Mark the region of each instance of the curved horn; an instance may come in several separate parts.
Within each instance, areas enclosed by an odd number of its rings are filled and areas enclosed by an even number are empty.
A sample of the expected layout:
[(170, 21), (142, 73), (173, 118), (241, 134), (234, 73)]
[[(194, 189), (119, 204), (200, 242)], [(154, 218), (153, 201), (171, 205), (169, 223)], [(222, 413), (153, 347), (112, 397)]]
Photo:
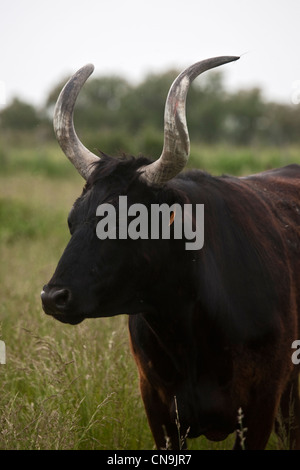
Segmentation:
[(200, 74), (210, 69), (238, 59), (240, 57), (232, 56), (222, 56), (201, 61), (196, 63), (183, 71), (175, 80), (170, 88), (165, 107), (164, 124), (164, 144), (162, 153), (159, 159), (147, 166), (141, 168), (141, 178), (149, 183), (161, 185), (175, 176), (185, 167), (189, 156), (190, 145), (186, 119), (186, 113), (185, 108), (187, 92), (192, 81)]
[(80, 141), (75, 131), (73, 122), (74, 106), (79, 93), (84, 83), (94, 70), (94, 66), (92, 64), (88, 64), (76, 72), (70, 79), (64, 87), (59, 96), (55, 107), (53, 123), (56, 137), (62, 150), (84, 179), (87, 180), (92, 170), (91, 164), (99, 160), (99, 158), (87, 149)]

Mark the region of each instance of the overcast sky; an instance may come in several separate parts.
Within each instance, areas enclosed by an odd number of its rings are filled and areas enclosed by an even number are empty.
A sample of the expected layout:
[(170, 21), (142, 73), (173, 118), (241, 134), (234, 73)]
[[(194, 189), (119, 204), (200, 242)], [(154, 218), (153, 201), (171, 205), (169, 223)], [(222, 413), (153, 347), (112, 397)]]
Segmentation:
[(5, 0), (0, 0), (1, 11), (0, 28), (1, 59), (0, 66), (0, 102), (8, 104), (13, 97), (17, 96), (36, 105), (43, 104), (51, 88), (61, 79), (89, 62), (95, 65), (94, 75), (111, 74), (120, 74), (131, 80), (142, 80), (148, 72), (160, 72), (171, 67), (181, 69), (199, 60), (218, 55), (243, 55), (239, 61), (223, 67), (226, 82), (230, 88), (260, 86), (266, 98), (290, 103), (293, 97), (300, 95), (300, 0), (204, 0)]

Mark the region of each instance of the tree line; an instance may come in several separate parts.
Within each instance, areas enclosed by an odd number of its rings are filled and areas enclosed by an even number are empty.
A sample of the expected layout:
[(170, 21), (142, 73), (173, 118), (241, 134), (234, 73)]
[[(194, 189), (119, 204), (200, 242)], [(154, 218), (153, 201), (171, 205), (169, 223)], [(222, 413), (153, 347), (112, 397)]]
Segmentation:
[[(163, 127), (164, 105), (168, 90), (178, 71), (171, 70), (163, 73), (148, 75), (140, 84), (133, 84), (121, 77), (111, 76), (91, 78), (85, 85), (78, 99), (75, 116), (76, 128), (85, 139), (85, 143), (93, 147), (100, 145), (108, 152), (115, 152), (121, 148), (132, 149), (134, 140), (147, 152), (160, 151)], [(207, 144), (227, 142), (238, 145), (248, 145), (254, 143), (270, 145), (298, 144), (300, 140), (300, 106), (266, 101), (260, 89), (255, 88), (230, 92), (225, 89), (223, 75), (218, 71), (193, 83), (189, 91), (187, 101), (187, 117), (191, 143), (203, 142)], [(57, 84), (49, 94), (43, 107), (39, 109), (28, 103), (16, 98), (0, 112), (0, 124), (1, 132), (23, 132), (29, 134), (39, 133), (45, 139), (53, 139), (52, 124), (54, 104), (65, 81)]]

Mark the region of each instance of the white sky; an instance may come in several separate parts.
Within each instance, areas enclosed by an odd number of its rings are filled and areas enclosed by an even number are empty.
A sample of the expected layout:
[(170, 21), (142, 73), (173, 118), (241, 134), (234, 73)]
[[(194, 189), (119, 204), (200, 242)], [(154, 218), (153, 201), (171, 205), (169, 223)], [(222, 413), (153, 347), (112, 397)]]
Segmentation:
[(8, 103), (15, 95), (36, 105), (43, 104), (51, 88), (63, 78), (89, 62), (95, 65), (94, 75), (116, 73), (133, 80), (142, 80), (148, 72), (160, 72), (172, 67), (181, 69), (199, 60), (218, 55), (243, 55), (238, 62), (223, 67), (228, 86), (241, 88), (258, 85), (262, 88), (267, 99), (274, 99), (290, 103), (293, 95), (300, 90), (300, 45), (300, 0), (294, 0), (183, 0), (0, 0), (0, 104)]

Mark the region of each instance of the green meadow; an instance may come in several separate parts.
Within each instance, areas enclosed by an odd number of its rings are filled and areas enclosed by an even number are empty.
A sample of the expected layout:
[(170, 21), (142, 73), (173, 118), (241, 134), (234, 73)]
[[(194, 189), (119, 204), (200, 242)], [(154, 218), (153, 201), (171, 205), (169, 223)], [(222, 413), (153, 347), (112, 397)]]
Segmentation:
[[(6, 343), (6, 364), (0, 365), (0, 450), (76, 449), (134, 450), (155, 448), (147, 422), (139, 391), (137, 369), (129, 349), (127, 317), (121, 316), (110, 318), (86, 320), (78, 326), (61, 324), (43, 313), (40, 300), (40, 293), (44, 284), (49, 280), (68, 240), (67, 216), (73, 202), (81, 193), (83, 181), (55, 144), (38, 144), (26, 147), (6, 146), (0, 150), (0, 339)], [(300, 163), (300, 148), (294, 147), (233, 147), (221, 145), (201, 148), (192, 147), (189, 166), (200, 167), (216, 175), (224, 173), (243, 175), (292, 163)], [(235, 439), (231, 436), (221, 443), (213, 443), (201, 438), (189, 442), (190, 449), (230, 449)], [(271, 450), (281, 448), (284, 444), (273, 435), (268, 446)]]

